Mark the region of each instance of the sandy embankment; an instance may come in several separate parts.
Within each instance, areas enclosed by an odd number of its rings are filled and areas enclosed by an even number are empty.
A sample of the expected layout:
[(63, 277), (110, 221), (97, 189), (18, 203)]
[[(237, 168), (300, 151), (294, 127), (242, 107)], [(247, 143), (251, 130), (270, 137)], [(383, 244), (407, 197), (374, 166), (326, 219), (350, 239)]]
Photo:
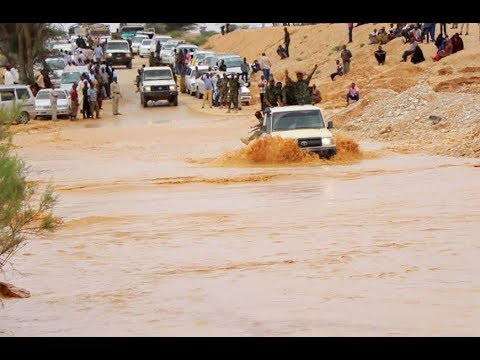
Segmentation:
[[(335, 122), (338, 128), (348, 131), (359, 140), (369, 139), (390, 141), (395, 148), (404, 151), (424, 151), (435, 154), (480, 157), (480, 126), (478, 122), (480, 115), (480, 67), (478, 63), (480, 44), (477, 34), (477, 23), (470, 25), (470, 35), (462, 37), (466, 49), (434, 63), (432, 59), (436, 49), (433, 43), (420, 45), (427, 60), (420, 64), (400, 63), (401, 55), (410, 46), (404, 44), (400, 37), (383, 46), (387, 53), (387, 60), (385, 66), (378, 66), (373, 55), (378, 45), (369, 45), (368, 35), (373, 29), (390, 24), (367, 24), (354, 28), (353, 43), (347, 45), (353, 54), (350, 73), (332, 82), (328, 74), (335, 72), (335, 60), (339, 58), (339, 48), (347, 41), (347, 24), (324, 24), (311, 26), (291, 27), (290, 59), (280, 60), (275, 50), (283, 41), (283, 27), (235, 31), (224, 36), (216, 35), (203, 47), (224, 52), (235, 52), (247, 58), (249, 62), (259, 58), (264, 51), (273, 63), (273, 75), (280, 80), (284, 80), (284, 70), (310, 72), (315, 64), (320, 65), (312, 80), (320, 88), (323, 99), (321, 106)], [(354, 82), (360, 87), (361, 101), (346, 107), (345, 96), (350, 82)], [(253, 95), (259, 97), (256, 83), (261, 75), (256, 74), (251, 88)], [(447, 29), (450, 35), (456, 30)], [(431, 116), (441, 117), (432, 120)]]

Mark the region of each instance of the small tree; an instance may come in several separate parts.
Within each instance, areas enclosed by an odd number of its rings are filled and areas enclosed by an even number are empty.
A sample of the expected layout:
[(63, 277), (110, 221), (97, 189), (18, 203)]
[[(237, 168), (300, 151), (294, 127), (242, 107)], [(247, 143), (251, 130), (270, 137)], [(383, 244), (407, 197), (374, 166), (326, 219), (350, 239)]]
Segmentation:
[(30, 236), (39, 236), (48, 231), (53, 231), (60, 224), (60, 220), (53, 215), (52, 210), (57, 200), (52, 188), (48, 186), (43, 192), (39, 193), (38, 185), (26, 179), (27, 168), (22, 160), (10, 152), (11, 148), (11, 137), (8, 130), (13, 121), (20, 116), (20, 106), (16, 106), (11, 110), (0, 109), (0, 273), (8, 262), (9, 264), (12, 256), (23, 246)]

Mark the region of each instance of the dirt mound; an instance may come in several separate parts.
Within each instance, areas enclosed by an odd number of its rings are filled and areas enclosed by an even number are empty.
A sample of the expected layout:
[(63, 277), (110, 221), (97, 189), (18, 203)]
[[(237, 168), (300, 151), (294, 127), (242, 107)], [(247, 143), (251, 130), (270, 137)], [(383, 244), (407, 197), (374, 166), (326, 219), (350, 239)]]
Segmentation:
[(434, 88), (435, 91), (440, 92), (454, 92), (459, 91), (480, 93), (480, 76), (472, 76), (468, 77), (460, 77), (440, 82)]
[(480, 67), (476, 66), (472, 67), (466, 67), (462, 69), (459, 70), (459, 72), (463, 73), (480, 72)]

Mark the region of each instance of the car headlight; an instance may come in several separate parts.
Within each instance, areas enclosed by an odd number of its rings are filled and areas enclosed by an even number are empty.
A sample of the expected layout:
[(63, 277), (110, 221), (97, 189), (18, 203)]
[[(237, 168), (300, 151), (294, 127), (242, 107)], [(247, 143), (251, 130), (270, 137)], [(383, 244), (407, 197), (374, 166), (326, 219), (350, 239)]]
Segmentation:
[(126, 54), (127, 57), (131, 57), (131, 54), (129, 53)]
[(335, 139), (333, 138), (322, 138), (322, 145), (334, 145), (335, 143)]
[(176, 90), (176, 86), (174, 85), (170, 85), (169, 89), (170, 87), (170, 90)]
[(151, 91), (151, 87), (149, 86), (144, 86), (143, 90), (144, 88), (144, 91), (148, 92)]
[(107, 53), (107, 57), (112, 57), (112, 53)]

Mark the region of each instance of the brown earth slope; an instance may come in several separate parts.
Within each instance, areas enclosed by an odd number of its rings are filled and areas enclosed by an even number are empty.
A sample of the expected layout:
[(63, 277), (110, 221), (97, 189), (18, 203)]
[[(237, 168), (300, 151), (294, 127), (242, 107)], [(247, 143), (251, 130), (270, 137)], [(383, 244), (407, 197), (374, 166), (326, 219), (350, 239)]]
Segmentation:
[[(369, 45), (368, 34), (373, 30), (390, 24), (367, 24), (354, 28), (353, 43), (347, 45), (353, 54), (350, 73), (332, 82), (329, 76), (335, 69), (335, 60), (340, 58), (340, 48), (347, 40), (347, 24), (321, 24), (310, 26), (289, 27), (291, 35), (290, 58), (281, 61), (275, 50), (283, 41), (283, 27), (259, 29), (238, 30), (224, 36), (214, 35), (204, 47), (221, 52), (233, 52), (246, 57), (249, 62), (259, 58), (264, 51), (273, 63), (272, 71), (276, 79), (283, 80), (285, 70), (310, 72), (315, 64), (319, 66), (311, 82), (320, 87), (323, 99), (321, 106), (336, 123), (337, 127), (347, 130), (360, 139), (389, 140), (399, 149), (462, 156), (480, 157), (480, 69), (478, 62), (480, 43), (477, 33), (477, 24), (470, 24), (470, 35), (462, 36), (466, 49), (434, 63), (436, 48), (432, 42), (420, 44), (426, 59), (423, 63), (415, 65), (410, 62), (400, 62), (402, 53), (410, 46), (403, 43), (403, 38), (397, 38), (382, 47), (388, 52), (385, 66), (378, 66), (373, 54), (378, 45)], [(345, 96), (350, 82), (354, 82), (360, 87), (361, 101), (346, 107)], [(253, 78), (252, 91), (254, 95), (259, 94), (255, 85), (261, 75), (257, 74)], [(429, 119), (433, 115), (439, 118)]]

